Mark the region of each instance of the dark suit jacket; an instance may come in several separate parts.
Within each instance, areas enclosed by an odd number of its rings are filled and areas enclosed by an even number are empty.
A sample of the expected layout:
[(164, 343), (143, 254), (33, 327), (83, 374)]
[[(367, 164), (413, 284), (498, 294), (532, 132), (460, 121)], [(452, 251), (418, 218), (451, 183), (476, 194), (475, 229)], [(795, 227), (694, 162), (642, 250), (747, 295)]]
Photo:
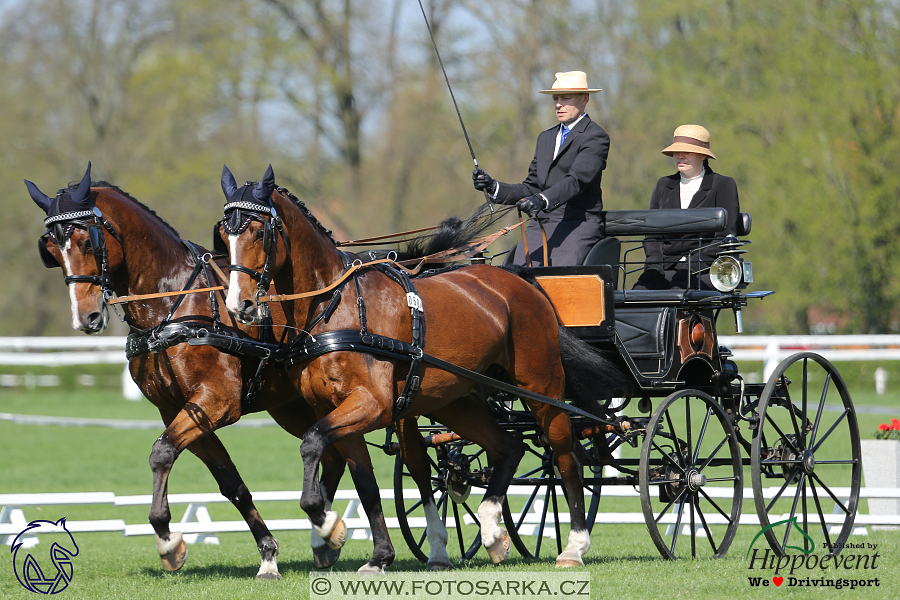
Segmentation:
[(550, 209), (565, 203), (568, 208), (599, 214), (602, 210), (601, 182), (602, 172), (606, 165), (610, 141), (607, 133), (586, 114), (569, 133), (556, 158), (553, 157), (559, 125), (555, 126), (541, 133), (538, 138), (534, 157), (529, 168), (528, 175), (522, 184), (500, 183), (496, 199), (502, 203), (512, 203), (530, 195), (541, 193), (548, 199)]
[[(722, 207), (728, 211), (726, 230), (715, 234), (715, 239), (721, 239), (730, 234), (737, 235), (736, 224), (740, 210), (736, 183), (732, 178), (715, 173), (707, 166), (705, 175), (688, 208), (709, 208)], [(643, 242), (647, 264), (647, 269), (672, 270), (682, 267), (678, 263), (681, 257), (697, 247), (697, 236), (685, 234), (680, 236), (668, 236), (663, 240), (656, 238), (648, 238)], [(665, 208), (670, 209), (681, 208), (680, 193), (680, 172), (659, 179), (651, 196), (650, 209)], [(717, 244), (701, 252), (700, 260), (706, 268), (715, 258), (718, 251)], [(698, 267), (695, 253), (691, 258), (692, 270)]]
[[(553, 157), (559, 125), (542, 132), (538, 137), (534, 156), (526, 179), (520, 184), (499, 183), (497, 199), (500, 203), (511, 204), (530, 195), (541, 193), (549, 200), (549, 211), (538, 213), (547, 234), (550, 265), (580, 265), (593, 245), (603, 237), (603, 227), (601, 182), (602, 172), (606, 165), (610, 140), (606, 132), (586, 115), (570, 131), (556, 158)], [(533, 219), (527, 227), (526, 234), (533, 265), (543, 264), (542, 239), (538, 224)], [(516, 264), (526, 264), (523, 249), (519, 243), (514, 258)]]

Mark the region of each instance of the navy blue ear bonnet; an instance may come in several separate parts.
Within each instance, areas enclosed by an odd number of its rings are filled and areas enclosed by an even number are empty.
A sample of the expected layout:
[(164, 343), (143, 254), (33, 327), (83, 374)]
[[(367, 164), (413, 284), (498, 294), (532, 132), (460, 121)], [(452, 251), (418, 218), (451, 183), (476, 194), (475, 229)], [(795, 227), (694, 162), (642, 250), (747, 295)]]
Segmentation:
[(277, 216), (271, 200), (271, 195), (275, 189), (275, 181), (273, 169), (270, 164), (262, 180), (258, 183), (248, 181), (242, 186), (238, 187), (233, 176), (227, 166), (223, 166), (223, 170), (221, 182), (223, 191), (227, 200), (223, 210), (225, 214), (225, 218), (222, 222), (227, 233), (233, 235), (239, 234), (245, 230), (255, 215), (261, 213)]
[(93, 206), (90, 195), (91, 179), (91, 163), (89, 162), (87, 169), (79, 185), (74, 189), (68, 188), (59, 190), (55, 198), (48, 197), (31, 181), (25, 180), (25, 184), (34, 202), (47, 214), (44, 223), (48, 230), (39, 240), (39, 250), (42, 261), (48, 268), (60, 266), (46, 248), (47, 239), (51, 237), (56, 245), (62, 245), (75, 229), (77, 225), (77, 221), (102, 218), (97, 208)]
[[(242, 186), (238, 187), (234, 178), (227, 166), (223, 166), (221, 181), (222, 189), (227, 201), (223, 208), (224, 218), (214, 226), (213, 239), (213, 248), (216, 253), (222, 255), (228, 255), (228, 250), (219, 234), (220, 228), (224, 228), (225, 232), (230, 235), (237, 235), (246, 230), (252, 220), (258, 219), (260, 214), (267, 214), (277, 220), (277, 213), (270, 197), (276, 188), (273, 168), (269, 165), (261, 181), (257, 183), (248, 181)], [(266, 241), (265, 245), (268, 251), (274, 238), (270, 222), (266, 222)]]

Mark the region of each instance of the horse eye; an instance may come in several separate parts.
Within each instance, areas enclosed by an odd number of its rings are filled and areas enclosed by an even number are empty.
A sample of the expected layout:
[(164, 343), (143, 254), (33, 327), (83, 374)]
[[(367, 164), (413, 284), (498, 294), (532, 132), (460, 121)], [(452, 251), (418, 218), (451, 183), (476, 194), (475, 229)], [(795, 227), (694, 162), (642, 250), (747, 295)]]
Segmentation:
[(86, 239), (82, 244), (82, 252), (85, 254), (89, 253), (93, 253), (93, 249), (91, 245), (90, 239)]
[(258, 240), (263, 240), (264, 238), (264, 233), (265, 233), (263, 229), (261, 229), (256, 232), (255, 237)]

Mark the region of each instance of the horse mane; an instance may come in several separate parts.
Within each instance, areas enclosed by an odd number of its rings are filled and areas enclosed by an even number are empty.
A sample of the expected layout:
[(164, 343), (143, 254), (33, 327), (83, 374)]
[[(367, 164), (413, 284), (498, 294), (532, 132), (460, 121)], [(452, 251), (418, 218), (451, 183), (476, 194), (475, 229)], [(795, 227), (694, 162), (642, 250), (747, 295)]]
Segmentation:
[(397, 252), (397, 261), (411, 260), (425, 257), (440, 252), (465, 246), (488, 234), (494, 227), (497, 221), (506, 215), (507, 210), (498, 210), (490, 213), (489, 205), (483, 204), (463, 219), (455, 216), (447, 218), (440, 222), (433, 231), (425, 235), (417, 236), (406, 241), (406, 248), (402, 250), (372, 250), (379, 258), (386, 257), (391, 252)]
[[(117, 186), (104, 180), (91, 182), (91, 187), (112, 189), (125, 197), (149, 213), (159, 221), (174, 234), (177, 238), (181, 239), (181, 235), (167, 222), (153, 210)], [(79, 181), (68, 184), (67, 188), (63, 188), (60, 192), (72, 191), (77, 188)]]
[(327, 229), (313, 214), (303, 202), (295, 195), (286, 188), (278, 187), (276, 190), (295, 204), (303, 214), (311, 223), (317, 229), (334, 244), (337, 245), (336, 240), (333, 238), (332, 231)]

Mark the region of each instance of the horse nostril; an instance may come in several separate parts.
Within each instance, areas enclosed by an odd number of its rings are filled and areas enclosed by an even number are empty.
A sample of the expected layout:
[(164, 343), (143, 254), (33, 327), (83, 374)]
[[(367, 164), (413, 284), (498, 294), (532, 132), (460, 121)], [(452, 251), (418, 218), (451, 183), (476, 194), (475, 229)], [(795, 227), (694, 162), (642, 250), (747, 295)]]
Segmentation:
[(91, 313), (86, 317), (85, 322), (88, 327), (93, 330), (98, 330), (102, 328), (104, 319), (102, 314), (99, 310)]
[(254, 308), (254, 302), (250, 300), (243, 300), (238, 307), (238, 312), (243, 314), (250, 313)]

